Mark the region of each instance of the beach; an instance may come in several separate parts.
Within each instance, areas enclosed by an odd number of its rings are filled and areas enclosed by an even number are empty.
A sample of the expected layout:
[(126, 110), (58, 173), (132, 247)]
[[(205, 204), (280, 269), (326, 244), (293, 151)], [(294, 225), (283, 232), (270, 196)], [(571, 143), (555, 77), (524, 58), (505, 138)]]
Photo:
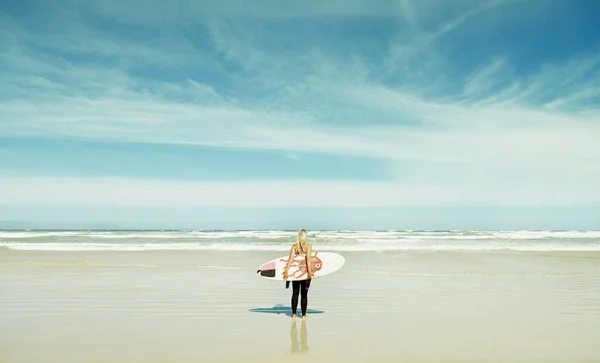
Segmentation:
[[(332, 233), (308, 237), (315, 250), (332, 250), (346, 257), (344, 268), (333, 274), (312, 281), (309, 292), (309, 319), (292, 321), (289, 315), (291, 290), (283, 283), (260, 278), (255, 272), (261, 263), (286, 254), (295, 231), (256, 236), (223, 234), (216, 237), (182, 232), (151, 232), (107, 232), (102, 239), (87, 232), (6, 232), (0, 233), (0, 362), (282, 362), (304, 360), (314, 362), (434, 362), (600, 362), (600, 247), (595, 235), (559, 237), (517, 238), (501, 245), (500, 237), (484, 238), (477, 234), (430, 233), (411, 240), (412, 234), (370, 234), (372, 240)], [(511, 243), (519, 248), (506, 248)]]

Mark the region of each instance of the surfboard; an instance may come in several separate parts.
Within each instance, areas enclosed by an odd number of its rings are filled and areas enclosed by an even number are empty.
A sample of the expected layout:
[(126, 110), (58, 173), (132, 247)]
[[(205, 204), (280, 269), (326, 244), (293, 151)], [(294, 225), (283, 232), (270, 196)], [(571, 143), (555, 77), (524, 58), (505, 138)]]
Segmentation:
[[(339, 270), (345, 263), (345, 258), (339, 254), (332, 252), (313, 252), (311, 257), (314, 275), (314, 279), (326, 276)], [(262, 277), (266, 279), (283, 281), (283, 272), (286, 266), (289, 255), (268, 261), (261, 265), (257, 272)], [(306, 280), (308, 276), (306, 261), (303, 256), (296, 256), (293, 260), (288, 271), (288, 279), (284, 281), (297, 281)]]

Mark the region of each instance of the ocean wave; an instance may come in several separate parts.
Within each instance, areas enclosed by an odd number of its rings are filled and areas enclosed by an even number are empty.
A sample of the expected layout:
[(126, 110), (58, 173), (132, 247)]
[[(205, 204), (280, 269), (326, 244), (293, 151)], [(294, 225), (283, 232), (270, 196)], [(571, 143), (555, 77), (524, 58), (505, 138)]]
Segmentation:
[[(566, 230), (562, 231), (540, 230), (514, 230), (492, 231), (451, 230), (439, 231), (432, 230), (362, 231), (358, 230), (354, 231), (344, 230), (322, 231), (309, 231), (309, 237), (320, 239), (343, 238), (383, 238), (400, 239), (421, 238), (425, 237), (433, 239), (533, 239), (560, 238), (600, 238), (600, 231), (586, 230)], [(0, 230), (0, 239), (24, 239), (58, 237), (83, 237), (117, 239), (151, 238), (156, 239), (185, 239), (194, 238), (211, 239), (244, 238), (272, 239), (295, 238), (297, 231), (267, 230), (246, 231), (246, 230), (234, 231), (175, 230), (171, 231), (125, 231), (121, 230), (103, 231), (92, 230), (62, 231), (46, 231)]]
[[(278, 251), (286, 254), (289, 249), (289, 244), (280, 244), (276, 245), (262, 244), (225, 243), (211, 244), (189, 243), (130, 243), (124, 244), (102, 243), (0, 243), (0, 246), (11, 250), (48, 251), (161, 251)], [(354, 244), (350, 245), (338, 244), (326, 244), (316, 245), (312, 248), (316, 251), (364, 252), (407, 251), (502, 251), (560, 252), (577, 251), (600, 252), (600, 243), (594, 244), (522, 244), (518, 245), (498, 244), (463, 244), (455, 243), (451, 244)]]
[[(454, 251), (494, 251), (501, 250), (524, 251), (600, 251), (600, 231), (551, 231), (313, 231), (309, 233), (309, 241), (319, 250), (342, 251), (401, 251), (405, 250)], [(197, 230), (175, 231), (5, 231), (0, 231), (0, 247), (18, 250), (75, 251), (142, 251), (165, 250), (212, 250), (235, 251), (255, 250), (274, 251), (288, 251), (290, 244), (295, 241), (296, 231), (201, 231)]]
[(155, 239), (192, 239), (196, 238), (209, 239), (244, 238), (275, 239), (294, 237), (289, 232), (277, 231), (9, 231), (5, 230), (0, 232), (0, 240), (5, 239), (30, 239), (70, 237), (85, 237), (103, 239), (146, 239), (150, 238)]

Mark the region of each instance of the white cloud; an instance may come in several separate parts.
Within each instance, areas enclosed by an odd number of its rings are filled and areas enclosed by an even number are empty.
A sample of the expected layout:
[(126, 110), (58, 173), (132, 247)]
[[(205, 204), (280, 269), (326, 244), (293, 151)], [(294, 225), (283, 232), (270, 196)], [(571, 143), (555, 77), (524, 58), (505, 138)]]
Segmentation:
[(481, 99), (481, 94), (485, 94), (492, 91), (498, 87), (498, 82), (505, 82), (508, 77), (503, 77), (506, 73), (506, 59), (496, 59), (472, 75), (465, 86), (463, 94), (466, 98), (472, 98)]
[(357, 0), (331, 0), (326, 2), (313, 0), (301, 2), (270, 0), (264, 0), (254, 3), (250, 7), (245, 0), (231, 0), (226, 3), (218, 3), (208, 0), (202, 0), (186, 3), (184, 7), (179, 4), (166, 4), (159, 2), (151, 2), (139, 0), (129, 1), (108, 0), (100, 2), (88, 3), (88, 6), (103, 15), (121, 20), (134, 21), (143, 24), (177, 24), (183, 22), (193, 22), (198, 19), (217, 18), (239, 19), (282, 20), (305, 18), (332, 17), (373, 17), (390, 16), (395, 9), (396, 1), (371, 1), (367, 3)]
[(554, 190), (550, 197), (547, 190), (535, 185), (521, 185), (503, 189), (493, 185), (484, 186), (478, 185), (467, 189), (460, 187), (425, 185), (419, 186), (385, 182), (295, 181), (217, 182), (177, 182), (125, 179), (73, 178), (39, 178), (16, 177), (0, 179), (0, 205), (103, 205), (149, 205), (251, 206), (264, 207), (339, 206), (343, 207), (388, 206), (500, 205), (532, 205), (591, 204), (600, 202), (600, 192), (587, 189), (573, 189), (569, 184)]
[[(455, 17), (433, 32), (427, 35), (424, 39), (425, 41), (423, 45), (427, 45), (432, 42), (444, 36), (465, 23), (470, 19), (476, 17), (481, 14), (506, 4), (512, 0), (492, 0), (490, 1), (478, 1), (474, 3), (471, 3), (472, 7), (467, 7), (469, 3), (463, 2), (467, 8), (462, 11), (459, 16)], [(458, 3), (454, 3), (450, 7), (454, 6)]]

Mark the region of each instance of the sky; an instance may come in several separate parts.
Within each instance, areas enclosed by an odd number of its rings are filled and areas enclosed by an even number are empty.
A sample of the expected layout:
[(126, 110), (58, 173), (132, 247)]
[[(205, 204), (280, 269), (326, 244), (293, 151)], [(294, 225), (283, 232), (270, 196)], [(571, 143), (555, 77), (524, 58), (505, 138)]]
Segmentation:
[(195, 228), (250, 229), (254, 228), (325, 229), (600, 229), (600, 22), (600, 2), (593, 0), (400, 0), (260, 1), (56, 0), (11, 0), (0, 3), (0, 227)]

